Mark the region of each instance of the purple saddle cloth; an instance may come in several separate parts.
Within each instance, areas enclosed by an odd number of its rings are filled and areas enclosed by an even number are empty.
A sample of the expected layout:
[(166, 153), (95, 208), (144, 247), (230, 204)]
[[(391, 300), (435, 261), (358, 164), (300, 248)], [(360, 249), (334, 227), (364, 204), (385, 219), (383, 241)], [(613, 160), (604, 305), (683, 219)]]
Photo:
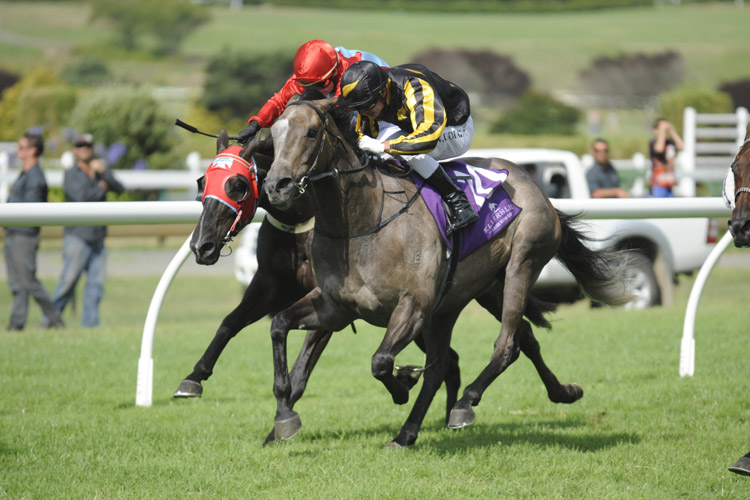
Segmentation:
[[(441, 162), (446, 172), (453, 180), (455, 184), (464, 190), (469, 201), (480, 216), (475, 222), (459, 230), (460, 245), (459, 260), (463, 259), (506, 227), (522, 210), (512, 203), (508, 195), (501, 185), (508, 176), (508, 170), (492, 170), (472, 166), (462, 161)], [(412, 172), (411, 176), (417, 187), (422, 187), (421, 194), (433, 217), (447, 246), (452, 249), (452, 243), (445, 233), (447, 218), (440, 195), (416, 173)]]

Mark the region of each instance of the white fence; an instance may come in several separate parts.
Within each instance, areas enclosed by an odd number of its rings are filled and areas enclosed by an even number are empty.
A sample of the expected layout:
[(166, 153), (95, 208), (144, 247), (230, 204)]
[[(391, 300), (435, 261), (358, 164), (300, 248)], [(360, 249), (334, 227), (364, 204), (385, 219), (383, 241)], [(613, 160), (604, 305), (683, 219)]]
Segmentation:
[[(139, 202), (99, 203), (95, 212), (91, 211), (91, 203), (44, 203), (0, 204), (0, 226), (46, 225), (151, 224), (189, 223), (198, 221), (201, 210), (201, 203), (194, 201), (178, 202)], [(583, 213), (584, 218), (595, 219), (624, 218), (727, 217), (731, 214), (720, 198), (630, 199), (553, 200), (553, 204), (564, 213)], [(151, 406), (153, 381), (153, 337), (162, 301), (174, 277), (190, 253), (188, 238), (167, 267), (158, 284), (147, 313), (139, 358), (136, 397), (136, 406)], [(709, 257), (700, 272), (690, 296), (683, 332), (680, 372), (682, 376), (693, 374), (695, 347), (693, 336), (694, 320), (703, 285), (718, 257), (730, 243), (732, 237), (727, 233)], [(260, 220), (264, 214), (260, 209), (254, 220)]]
[[(138, 189), (149, 190), (174, 189), (186, 190), (184, 199), (189, 200), (194, 199), (197, 193), (197, 185), (196, 181), (210, 165), (211, 159), (203, 159), (198, 152), (192, 152), (187, 155), (185, 162), (185, 169), (155, 170), (131, 170), (119, 169), (115, 171), (115, 176), (124, 186), (126, 190), (134, 190)], [(43, 159), (43, 165), (47, 182), (50, 187), (62, 187), (65, 168), (69, 168), (73, 163), (72, 154), (68, 150), (59, 160)], [(6, 202), (8, 198), (10, 187), (18, 175), (18, 171), (10, 166), (11, 155), (6, 151), (0, 150), (0, 203)]]

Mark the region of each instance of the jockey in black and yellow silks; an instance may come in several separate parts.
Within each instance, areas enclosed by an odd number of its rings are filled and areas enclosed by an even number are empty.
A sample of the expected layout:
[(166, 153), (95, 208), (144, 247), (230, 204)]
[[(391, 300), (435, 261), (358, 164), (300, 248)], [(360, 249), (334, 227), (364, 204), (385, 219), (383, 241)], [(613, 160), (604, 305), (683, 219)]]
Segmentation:
[(362, 61), (351, 65), (343, 75), (340, 84), (341, 92), (340, 105), (358, 111), (356, 128), (360, 135), (359, 148), (372, 153), (395, 153), (403, 155), (413, 169), (438, 191), (449, 207), (450, 226), (448, 234), (477, 220), (477, 215), (464, 193), (444, 172), (437, 161), (462, 155), (469, 149), (473, 135), (473, 121), (470, 114), (470, 101), (464, 90), (421, 65), (407, 64), (389, 68), (382, 68), (370, 62)]
[[(428, 153), (436, 148), (438, 141), (446, 126), (463, 124), (470, 118), (470, 105), (468, 96), (461, 88), (418, 64), (407, 64), (384, 70), (390, 82), (385, 87), (385, 105), (377, 120), (386, 122), (396, 125), (406, 133), (390, 139), (390, 150), (399, 154), (413, 154)], [(358, 114), (357, 130), (372, 137), (378, 137), (378, 127), (376, 119)]]

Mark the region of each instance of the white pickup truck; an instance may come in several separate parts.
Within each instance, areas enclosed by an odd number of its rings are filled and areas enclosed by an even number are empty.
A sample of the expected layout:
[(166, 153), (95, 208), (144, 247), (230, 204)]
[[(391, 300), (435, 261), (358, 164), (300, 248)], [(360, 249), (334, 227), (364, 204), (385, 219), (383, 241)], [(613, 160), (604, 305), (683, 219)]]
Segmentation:
[[(630, 219), (586, 220), (587, 234), (596, 240), (591, 246), (638, 250), (641, 256), (633, 261), (633, 266), (627, 273), (638, 295), (636, 299), (625, 307), (642, 308), (660, 304), (672, 305), (674, 285), (680, 274), (687, 274), (699, 269), (717, 241), (718, 224), (716, 220), (704, 218), (674, 218), (670, 219)], [(465, 156), (497, 157), (504, 158), (535, 172), (538, 182), (551, 198), (590, 199), (590, 193), (581, 159), (572, 152), (549, 149), (509, 149), (473, 149)], [(535, 287), (538, 294), (562, 301), (573, 301), (581, 296), (573, 277), (557, 260), (553, 260), (543, 270)]]
[[(703, 218), (650, 219), (594, 220), (583, 221), (587, 234), (597, 241), (592, 242), (593, 247), (613, 246), (617, 248), (638, 250), (641, 255), (633, 261), (633, 267), (626, 272), (639, 297), (625, 307), (642, 308), (660, 304), (671, 305), (673, 298), (673, 288), (680, 274), (690, 273), (700, 268), (716, 242), (718, 228), (715, 220)], [(497, 157), (504, 158), (536, 172), (538, 182), (551, 198), (589, 199), (590, 193), (581, 159), (572, 152), (541, 148), (508, 149), (472, 149), (464, 156)], [(574, 277), (554, 258), (543, 270), (535, 286), (535, 292), (542, 297), (557, 301), (571, 302), (582, 298)], [(258, 264), (254, 255), (258, 224), (253, 224), (241, 232), (241, 244), (235, 251), (235, 275), (241, 283), (248, 284)]]

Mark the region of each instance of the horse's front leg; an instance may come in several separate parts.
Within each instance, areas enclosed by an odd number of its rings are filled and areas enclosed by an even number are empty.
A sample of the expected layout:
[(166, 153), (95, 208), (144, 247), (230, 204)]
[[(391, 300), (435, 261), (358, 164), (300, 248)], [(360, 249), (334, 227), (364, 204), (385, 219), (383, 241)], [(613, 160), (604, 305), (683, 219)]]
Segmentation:
[(181, 382), (173, 397), (201, 397), (203, 390), (202, 381), (207, 380), (212, 374), (215, 365), (227, 344), (242, 328), (254, 323), (272, 311), (277, 310), (287, 304), (292, 303), (290, 299), (283, 296), (278, 284), (284, 282), (277, 277), (267, 274), (260, 269), (247, 288), (239, 305), (223, 319), (212, 340), (203, 355), (195, 365), (192, 372)]
[(383, 383), (391, 395), (395, 404), (405, 404), (408, 400), (409, 387), (402, 383), (393, 373), (395, 357), (425, 328), (427, 319), (424, 308), (420, 308), (413, 296), (405, 296), (399, 301), (390, 318), (384, 338), (372, 359), (372, 375)]
[[(304, 392), (310, 376), (323, 351), (327, 345), (333, 333), (327, 330), (310, 330), (307, 333), (299, 354), (291, 371), (290, 378), (291, 389), (290, 400), (292, 407), (302, 396)], [(275, 440), (275, 429), (272, 429), (267, 436), (264, 445)]]
[[(287, 309), (279, 313), (273, 318), (271, 326), (271, 334), (274, 368), (274, 379), (273, 392), (277, 400), (277, 409), (275, 417), (274, 434), (274, 439), (289, 439), (295, 435), (301, 426), (301, 422), (297, 413), (293, 411), (293, 404), (297, 401), (293, 397), (292, 379), (289, 374), (287, 362), (287, 339), (289, 331), (293, 329), (299, 329), (322, 330), (321, 318), (334, 317), (338, 320), (334, 323), (330, 323), (329, 330), (336, 330), (352, 321), (351, 315), (343, 311), (338, 310), (334, 304), (325, 300), (319, 288), (316, 288)], [(302, 353), (314, 354), (317, 350), (306, 345), (302, 349)], [(310, 342), (315, 338), (308, 335), (304, 341)], [(303, 367), (304, 363), (298, 366)]]
[(451, 406), (455, 402), (458, 389), (458, 385), (453, 387), (454, 377), (461, 377), (457, 372), (457, 354), (450, 347), (452, 329), (459, 314), (454, 314), (433, 319), (430, 329), (423, 332), (422, 336), (424, 340), (426, 356), (424, 378), (421, 389), (407, 420), (396, 437), (388, 446), (393, 447), (407, 446), (415, 443), (424, 418), (435, 395), (444, 379), (448, 393), (448, 401)]

